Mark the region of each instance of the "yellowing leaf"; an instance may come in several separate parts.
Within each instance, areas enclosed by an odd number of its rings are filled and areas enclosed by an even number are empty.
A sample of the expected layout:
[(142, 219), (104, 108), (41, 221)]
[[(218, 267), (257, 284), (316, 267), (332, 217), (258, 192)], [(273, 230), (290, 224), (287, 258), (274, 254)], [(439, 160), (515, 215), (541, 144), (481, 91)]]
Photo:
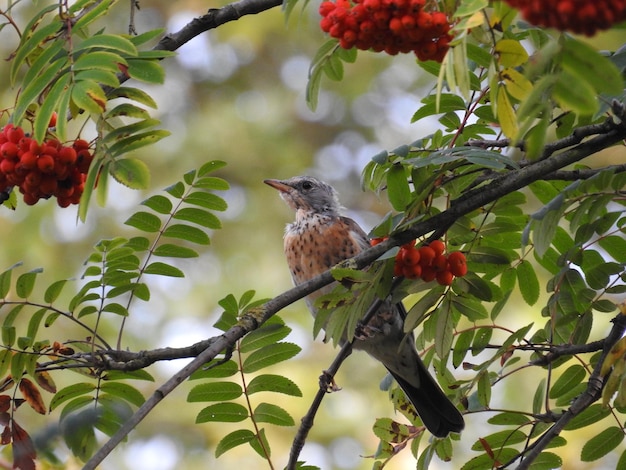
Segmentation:
[(610, 370), (619, 358), (623, 356), (626, 352), (626, 337), (622, 337), (611, 349), (611, 350), (603, 362), (600, 374), (601, 376), (605, 376)]
[(515, 113), (510, 101), (508, 95), (504, 86), (500, 86), (497, 93), (496, 113), (501, 128), (504, 134), (509, 138), (515, 140), (518, 133), (518, 125)]
[(498, 56), (498, 62), (505, 67), (517, 67), (527, 62), (528, 58), (528, 54), (519, 41), (510, 39), (502, 39), (496, 43), (495, 52)]
[(513, 68), (506, 68), (499, 73), (506, 89), (510, 96), (520, 101), (525, 100), (532, 90), (534, 85), (522, 74)]

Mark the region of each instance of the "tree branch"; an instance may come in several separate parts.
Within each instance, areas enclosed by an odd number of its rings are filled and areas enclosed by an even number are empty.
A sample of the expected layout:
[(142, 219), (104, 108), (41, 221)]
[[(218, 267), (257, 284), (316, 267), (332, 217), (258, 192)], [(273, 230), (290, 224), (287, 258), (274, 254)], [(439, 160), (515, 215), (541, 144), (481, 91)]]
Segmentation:
[(257, 14), (270, 9), (281, 5), (283, 0), (241, 0), (219, 8), (212, 8), (203, 16), (195, 18), (178, 32), (165, 35), (153, 49), (160, 50), (174, 51), (195, 37), (211, 29), (215, 29), (219, 26), (228, 22), (237, 20), (246, 15)]

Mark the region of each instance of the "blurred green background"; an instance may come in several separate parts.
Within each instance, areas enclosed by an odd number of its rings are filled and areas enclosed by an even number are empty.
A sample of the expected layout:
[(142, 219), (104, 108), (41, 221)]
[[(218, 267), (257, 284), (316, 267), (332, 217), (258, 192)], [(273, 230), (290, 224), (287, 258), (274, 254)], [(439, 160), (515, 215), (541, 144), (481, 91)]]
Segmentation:
[[(160, 107), (155, 114), (172, 136), (134, 155), (146, 162), (152, 174), (151, 190), (138, 193), (112, 182), (106, 207), (91, 206), (86, 224), (76, 222), (76, 208), (59, 209), (52, 199), (30, 207), (20, 204), (15, 212), (2, 207), (0, 270), (23, 260), (25, 270), (43, 267), (39, 287), (61, 278), (80, 278), (92, 246), (100, 239), (135, 234), (123, 222), (137, 209), (139, 201), (180, 179), (184, 173), (210, 160), (223, 160), (229, 164), (218, 173), (232, 185), (224, 195), (230, 207), (222, 216), (223, 228), (212, 235), (212, 245), (201, 249), (201, 258), (175, 262), (188, 276), (184, 279), (149, 279), (153, 297), (149, 303), (136, 303), (127, 322), (122, 348), (133, 350), (185, 346), (218, 333), (212, 326), (221, 312), (217, 302), (231, 292), (237, 297), (249, 289), (257, 290), (257, 298), (272, 297), (290, 288), (291, 282), (282, 253), (282, 232), (293, 215), (262, 179), (307, 174), (318, 176), (336, 187), (348, 213), (368, 231), (390, 208), (384, 199), (360, 190), (360, 171), (374, 154), (426, 136), (438, 127), (437, 121), (410, 125), (411, 116), (434, 84), (434, 77), (424, 75), (412, 55), (391, 57), (361, 51), (356, 63), (348, 66), (342, 83), (323, 82), (318, 111), (307, 110), (304, 96), (310, 60), (325, 39), (318, 26), (317, 4), (310, 4), (301, 14), (298, 6), (288, 23), (279, 7), (256, 16), (247, 16), (198, 37), (177, 51), (179, 56), (163, 61), (167, 76), (164, 86), (140, 86), (153, 96)], [(102, 468), (146, 470), (268, 468), (247, 445), (214, 459), (214, 445), (232, 429), (227, 424), (193, 424), (202, 404), (185, 404), (190, 385), (184, 384), (170, 396), (130, 435), (130, 440), (108, 458)], [(343, 390), (326, 398), (301, 458), (324, 469), (370, 469), (377, 441), (370, 428), (375, 418), (394, 414), (385, 393), (377, 389), (385, 370), (359, 352), (350, 358), (336, 379)], [(305, 398), (280, 397), (281, 403), (299, 423), (317, 387), (317, 377), (334, 357), (333, 347), (311, 339), (312, 322), (302, 301), (280, 313), (293, 332), (288, 339), (304, 348), (297, 360), (282, 364), (275, 370), (297, 382)], [(135, 27), (139, 33), (161, 27), (172, 33), (210, 8), (218, 8), (227, 2), (171, 1), (141, 1)], [(525, 371), (516, 380), (497, 385), (494, 406), (514, 408), (517, 395), (522, 408), (537, 384), (532, 371)], [(486, 415), (467, 416), (467, 428), (456, 448), (457, 455), (452, 463), (435, 462), (431, 468), (457, 468), (473, 454), (469, 449), (481, 432)], [(267, 435), (272, 446), (275, 469), (284, 467), (295, 428), (267, 427)], [(185, 364), (182, 360), (150, 367), (158, 381), (138, 384), (146, 395)], [(558, 450), (568, 464), (562, 468), (615, 468), (607, 461), (596, 467), (578, 462), (580, 445), (568, 435), (568, 447)], [(0, 61), (0, 108), (11, 108), (18, 90), (9, 86), (7, 61)], [(128, 3), (116, 4), (105, 26), (108, 32), (127, 32)], [(0, 31), (0, 55), (7, 59), (19, 41), (14, 29), (8, 26)], [(517, 301), (518, 310), (511, 313), (511, 327), (544, 321)], [(22, 2), (11, 13), (21, 26), (43, 3)], [(63, 341), (82, 333), (66, 327), (50, 332), (52, 340)], [(411, 457), (395, 459), (389, 469), (413, 468)], [(120, 320), (114, 317), (105, 327), (114, 339)], [(72, 379), (59, 373), (53, 377), (61, 387)], [(273, 400), (276, 396), (257, 396), (253, 400)], [(83, 132), (84, 138), (93, 138), (89, 126)], [(45, 419), (33, 416), (33, 423), (44, 423)], [(612, 160), (611, 151), (599, 159)], [(601, 323), (600, 334), (609, 327)]]

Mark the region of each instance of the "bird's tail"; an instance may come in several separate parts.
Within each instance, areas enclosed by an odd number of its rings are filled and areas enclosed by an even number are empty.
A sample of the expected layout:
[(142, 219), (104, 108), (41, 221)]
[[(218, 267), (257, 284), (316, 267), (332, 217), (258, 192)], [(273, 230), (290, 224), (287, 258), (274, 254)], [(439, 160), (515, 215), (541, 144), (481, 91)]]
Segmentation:
[(427, 370), (420, 359), (418, 363), (419, 387), (413, 385), (396, 373), (388, 369), (404, 392), (409, 401), (413, 404), (419, 416), (426, 427), (434, 436), (442, 438), (447, 436), (450, 432), (461, 432), (464, 427), (464, 420), (462, 414), (444, 393)]

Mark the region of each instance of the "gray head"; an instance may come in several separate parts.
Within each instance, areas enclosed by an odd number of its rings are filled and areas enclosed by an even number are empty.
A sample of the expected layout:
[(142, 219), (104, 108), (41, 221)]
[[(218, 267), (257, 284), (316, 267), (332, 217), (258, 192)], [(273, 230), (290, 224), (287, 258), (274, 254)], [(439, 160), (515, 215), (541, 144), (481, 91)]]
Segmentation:
[(333, 214), (337, 214), (341, 211), (341, 206), (338, 200), (337, 192), (329, 185), (311, 176), (299, 176), (284, 180), (268, 179), (263, 181), (267, 184), (278, 190), (281, 196), (290, 207), (296, 211), (301, 210), (307, 212)]

